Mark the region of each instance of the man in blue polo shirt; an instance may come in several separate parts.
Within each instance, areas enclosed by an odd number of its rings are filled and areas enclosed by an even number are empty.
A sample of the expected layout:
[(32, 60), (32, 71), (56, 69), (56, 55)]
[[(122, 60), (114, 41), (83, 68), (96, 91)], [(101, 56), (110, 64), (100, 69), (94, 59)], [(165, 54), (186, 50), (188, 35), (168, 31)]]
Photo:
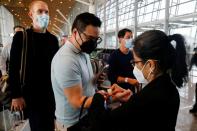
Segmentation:
[[(88, 98), (85, 103), (84, 108), (88, 108), (92, 101), (92, 97), (95, 92), (95, 86), (92, 81), (93, 79), (93, 74), (92, 67), (90, 61), (89, 55), (97, 46), (97, 44), (101, 42), (101, 38), (99, 36), (99, 29), (101, 25), (100, 19), (94, 15), (89, 13), (82, 13), (76, 17), (72, 26), (72, 33), (71, 37), (60, 49), (53, 58), (51, 70), (51, 76), (53, 88), (56, 104), (56, 113), (55, 111), (57, 128), (61, 130), (66, 131), (70, 127), (77, 123), (79, 119), (79, 115), (81, 106), (85, 98), (88, 96)], [(82, 113), (82, 117), (86, 115), (87, 111)]]

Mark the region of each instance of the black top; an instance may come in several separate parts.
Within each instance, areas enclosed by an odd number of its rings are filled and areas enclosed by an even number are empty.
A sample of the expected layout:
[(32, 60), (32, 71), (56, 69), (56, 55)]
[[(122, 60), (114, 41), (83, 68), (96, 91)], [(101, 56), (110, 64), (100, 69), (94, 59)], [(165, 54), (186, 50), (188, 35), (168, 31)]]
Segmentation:
[(27, 57), (26, 68), (25, 87), (21, 90), (20, 81), (20, 77), (19, 72), (21, 64), (21, 59), (22, 45), (23, 33), (21, 32), (17, 32), (13, 39), (10, 55), (9, 76), (9, 81), (10, 87), (12, 94), (12, 98), (24, 97), (26, 101), (29, 105), (42, 105), (43, 103), (47, 103), (52, 101), (51, 106), (54, 102), (54, 96), (52, 88), (51, 79), (51, 62), (53, 57), (59, 48), (58, 45), (58, 41), (56, 37), (47, 31), (46, 33), (37, 33), (32, 31), (34, 30), (30, 29), (26, 29), (28, 41), (27, 44)]
[[(117, 83), (117, 80), (118, 76), (124, 77), (135, 78), (133, 74), (133, 67), (131, 63), (131, 61), (133, 58), (132, 52), (130, 50), (128, 54), (124, 54), (119, 50), (121, 49), (118, 49), (114, 51), (111, 55), (109, 59), (109, 66), (108, 77), (111, 83), (112, 84)], [(120, 84), (117, 84), (123, 88), (127, 89), (131, 89), (132, 87), (133, 86), (127, 83), (119, 83)]]
[(192, 56), (189, 67), (189, 69), (190, 71), (193, 65), (197, 66), (197, 53), (194, 53)]
[(157, 78), (150, 83), (140, 92), (131, 97), (128, 102), (125, 103), (120, 107), (112, 111), (106, 111), (104, 107), (104, 100), (103, 96), (99, 94), (94, 94), (93, 101), (90, 107), (89, 111), (90, 121), (93, 127), (93, 131), (106, 131), (104, 130), (113, 131), (175, 131), (177, 116), (179, 108), (180, 100), (178, 91), (171, 81), (170, 77), (168, 75), (164, 75)]

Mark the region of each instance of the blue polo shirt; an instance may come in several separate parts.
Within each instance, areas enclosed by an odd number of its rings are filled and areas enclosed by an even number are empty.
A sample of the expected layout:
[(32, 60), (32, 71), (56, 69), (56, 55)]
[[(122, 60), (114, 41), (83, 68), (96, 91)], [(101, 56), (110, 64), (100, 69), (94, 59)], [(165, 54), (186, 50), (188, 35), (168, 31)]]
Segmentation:
[[(61, 122), (63, 124), (67, 127), (71, 126), (78, 122), (80, 110), (80, 108), (77, 109), (72, 107), (69, 103), (65, 95), (64, 94), (64, 89), (79, 84), (81, 84), (83, 89), (83, 95), (88, 96), (93, 96), (95, 92), (95, 85), (92, 84), (93, 74), (92, 68), (89, 56), (88, 54), (82, 52), (74, 46), (71, 42), (67, 41), (64, 45), (65, 46), (61, 47), (54, 57), (52, 61), (51, 72), (51, 77), (54, 94), (55, 95), (56, 109), (55, 113), (57, 121)], [(88, 111), (84, 111), (82, 116), (84, 116), (87, 112)]]

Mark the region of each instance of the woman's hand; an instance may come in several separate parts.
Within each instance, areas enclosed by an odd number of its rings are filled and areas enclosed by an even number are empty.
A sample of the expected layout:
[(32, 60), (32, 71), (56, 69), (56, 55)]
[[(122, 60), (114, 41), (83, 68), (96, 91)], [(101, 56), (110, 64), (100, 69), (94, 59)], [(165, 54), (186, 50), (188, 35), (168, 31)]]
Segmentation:
[(133, 95), (132, 91), (128, 89), (126, 90), (122, 88), (116, 84), (113, 84), (111, 88), (112, 90), (111, 96), (112, 96), (113, 101), (127, 102), (132, 95)]

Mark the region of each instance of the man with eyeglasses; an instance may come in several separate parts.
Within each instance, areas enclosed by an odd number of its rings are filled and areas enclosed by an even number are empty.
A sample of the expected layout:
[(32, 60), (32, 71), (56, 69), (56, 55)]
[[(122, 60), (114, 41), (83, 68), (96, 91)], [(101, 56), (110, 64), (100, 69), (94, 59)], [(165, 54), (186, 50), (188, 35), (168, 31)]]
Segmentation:
[[(100, 19), (93, 14), (89, 13), (82, 13), (76, 17), (72, 26), (72, 34), (70, 38), (60, 49), (53, 58), (51, 70), (51, 76), (53, 88), (55, 96), (56, 106), (56, 113), (55, 111), (56, 119), (56, 123), (58, 130), (65, 131), (77, 123), (79, 119), (80, 110), (83, 103), (85, 99), (84, 108), (87, 109), (90, 105), (92, 101), (92, 96), (94, 95), (96, 87), (93, 83), (93, 72), (92, 67), (90, 61), (89, 55), (97, 46), (102, 40), (99, 36), (99, 29), (101, 25)], [(86, 109), (82, 115), (82, 119), (86, 117), (87, 111)]]
[(129, 49), (133, 47), (132, 43), (132, 39), (133, 35), (131, 30), (126, 28), (124, 28), (118, 32), (118, 39), (120, 44), (120, 48), (116, 50), (111, 54), (108, 62), (109, 64), (109, 68), (108, 77), (112, 86), (115, 82), (116, 83), (121, 87), (125, 89), (131, 89), (134, 93), (135, 91), (135, 86), (138, 86), (139, 84), (135, 78), (133, 74), (133, 68), (131, 62), (133, 59), (132, 51)]

